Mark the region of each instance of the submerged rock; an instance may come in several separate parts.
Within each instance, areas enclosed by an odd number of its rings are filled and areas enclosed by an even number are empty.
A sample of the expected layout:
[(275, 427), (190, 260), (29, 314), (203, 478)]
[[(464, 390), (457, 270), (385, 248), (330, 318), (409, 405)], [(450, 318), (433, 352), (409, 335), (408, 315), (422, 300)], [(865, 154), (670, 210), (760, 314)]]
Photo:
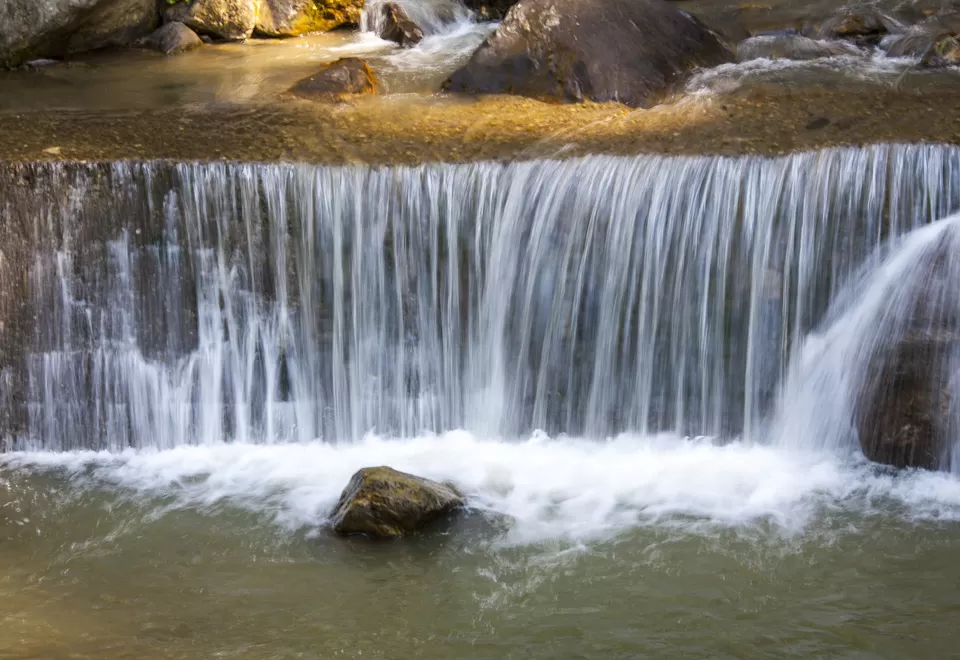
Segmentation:
[(420, 531), (427, 524), (464, 506), (464, 498), (452, 485), (440, 483), (398, 471), (388, 467), (362, 468), (354, 474), (341, 496), (332, 517), (334, 531), (340, 535), (363, 534), (377, 537), (392, 538)]
[(816, 40), (797, 34), (780, 34), (755, 36), (743, 41), (737, 48), (737, 61), (742, 62), (759, 58), (797, 60), (808, 60), (845, 55), (857, 56), (864, 53), (852, 43), (841, 41), (832, 41)]
[(27, 61), (67, 55), (105, 47), (130, 45), (156, 28), (158, 22), (156, 0), (20, 0), (3, 0), (0, 4), (0, 66), (17, 66)]
[(683, 82), (695, 67), (716, 65), (732, 59), (732, 55), (709, 30), (693, 17), (662, 0), (520, 0), (507, 14), (495, 33), (482, 44), (464, 68), (454, 73), (444, 86), (451, 91), (478, 93), (509, 93), (538, 98), (572, 101), (615, 101), (634, 106), (652, 106)]
[(364, 0), (262, 0), (255, 28), (256, 33), (274, 37), (298, 36), (309, 32), (324, 32), (343, 26), (359, 24), (364, 4)]
[(402, 7), (392, 2), (387, 2), (380, 7), (381, 17), (379, 24), (379, 36), (386, 40), (395, 42), (404, 47), (412, 46), (420, 42), (424, 36), (423, 31), (409, 17)]
[(257, 21), (260, 0), (172, 0), (165, 9), (165, 20), (169, 22), (180, 22), (202, 35), (209, 35), (225, 41), (239, 41), (249, 38), (252, 34)]
[(195, 32), (180, 22), (172, 22), (164, 25), (147, 37), (139, 42), (141, 46), (153, 49), (168, 55), (177, 54), (202, 46), (203, 42)]
[(376, 94), (376, 80), (373, 72), (363, 59), (351, 57), (340, 59), (329, 65), (318, 73), (299, 81), (290, 91), (298, 96), (311, 97), (328, 97), (332, 99), (343, 95), (356, 94)]

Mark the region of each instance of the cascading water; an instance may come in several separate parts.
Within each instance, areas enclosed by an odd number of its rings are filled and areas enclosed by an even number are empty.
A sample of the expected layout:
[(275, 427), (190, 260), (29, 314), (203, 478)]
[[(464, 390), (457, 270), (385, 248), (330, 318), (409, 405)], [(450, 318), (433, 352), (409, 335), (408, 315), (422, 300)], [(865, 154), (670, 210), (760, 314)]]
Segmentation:
[(21, 237), (8, 251), (0, 276), (19, 285), (0, 305), (5, 314), (3, 415), (7, 440), (19, 448), (49, 449), (158, 447), (231, 441), (255, 443), (357, 439), (367, 432), (399, 436), (461, 428), (489, 435), (516, 436), (538, 429), (598, 438), (624, 431), (755, 437), (796, 348), (861, 265), (879, 260), (883, 242), (960, 209), (960, 149), (934, 146), (878, 146), (803, 154), (780, 158), (604, 157), (508, 164), (430, 165), (418, 168), (320, 167), (288, 165), (150, 164), (6, 166), (0, 175), (3, 226)]

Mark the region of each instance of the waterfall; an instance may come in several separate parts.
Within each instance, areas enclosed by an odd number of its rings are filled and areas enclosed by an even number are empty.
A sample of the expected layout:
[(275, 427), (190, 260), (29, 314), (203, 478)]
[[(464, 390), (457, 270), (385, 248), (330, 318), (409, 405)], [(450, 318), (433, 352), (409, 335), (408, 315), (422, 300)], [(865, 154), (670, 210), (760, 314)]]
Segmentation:
[(534, 430), (601, 437), (623, 430), (754, 437), (777, 401), (777, 385), (795, 362), (804, 335), (823, 321), (828, 307), (862, 269), (885, 258), (884, 242), (960, 209), (960, 148), (887, 145), (822, 151), (781, 157), (590, 157), (570, 160), (405, 167), (319, 167), (306, 165), (147, 163), (7, 165), (0, 167), (0, 420), (9, 445), (45, 449), (157, 447), (221, 442), (350, 441), (369, 431), (397, 436), (459, 428), (508, 437)]
[(383, 8), (388, 2), (398, 5), (414, 23), (420, 27), (425, 36), (437, 35), (449, 32), (471, 22), (471, 12), (458, 0), (372, 0), (365, 4), (361, 19), (361, 30), (379, 35), (382, 31), (383, 23)]

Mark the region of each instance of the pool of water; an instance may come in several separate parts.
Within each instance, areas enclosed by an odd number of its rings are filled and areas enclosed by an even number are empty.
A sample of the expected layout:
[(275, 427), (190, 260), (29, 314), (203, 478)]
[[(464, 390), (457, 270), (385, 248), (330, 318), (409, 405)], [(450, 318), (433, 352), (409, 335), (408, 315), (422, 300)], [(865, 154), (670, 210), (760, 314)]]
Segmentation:
[[(346, 444), (189, 446), (163, 452), (6, 454), (0, 474), (0, 559), (6, 567), (0, 586), (0, 658), (612, 658), (667, 657), (755, 658), (814, 657), (847, 658), (958, 657), (955, 626), (960, 609), (960, 481), (953, 475), (918, 472), (893, 473), (845, 456), (799, 454), (767, 447), (675, 438), (623, 436), (605, 441), (534, 437), (508, 441), (457, 433), (400, 440), (369, 438)], [(468, 493), (471, 509), (461, 517), (417, 538), (388, 543), (332, 537), (325, 520), (350, 473), (364, 465), (388, 464), (426, 476), (453, 479)]]

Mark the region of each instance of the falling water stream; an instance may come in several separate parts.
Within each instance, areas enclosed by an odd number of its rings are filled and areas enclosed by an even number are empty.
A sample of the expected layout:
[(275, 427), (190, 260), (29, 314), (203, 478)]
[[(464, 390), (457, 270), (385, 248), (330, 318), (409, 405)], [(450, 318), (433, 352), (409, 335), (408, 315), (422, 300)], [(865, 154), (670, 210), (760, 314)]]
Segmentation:
[[(886, 343), (906, 332), (913, 294), (925, 286), (938, 317), (956, 321), (958, 219), (941, 220), (960, 210), (960, 148), (882, 145), (765, 158), (647, 156), (393, 168), (247, 164), (142, 163), (10, 165), (0, 166), (0, 359), (0, 420), (7, 449), (0, 472), (0, 556), (9, 570), (0, 587), (0, 657), (365, 658), (956, 657), (952, 626), (959, 608), (960, 484), (953, 444), (940, 472), (890, 470), (864, 461), (850, 422), (868, 363)], [(389, 546), (337, 540), (326, 535), (325, 518), (353, 470), (378, 463), (457, 483), (468, 494), (472, 512), (432, 535)]]

